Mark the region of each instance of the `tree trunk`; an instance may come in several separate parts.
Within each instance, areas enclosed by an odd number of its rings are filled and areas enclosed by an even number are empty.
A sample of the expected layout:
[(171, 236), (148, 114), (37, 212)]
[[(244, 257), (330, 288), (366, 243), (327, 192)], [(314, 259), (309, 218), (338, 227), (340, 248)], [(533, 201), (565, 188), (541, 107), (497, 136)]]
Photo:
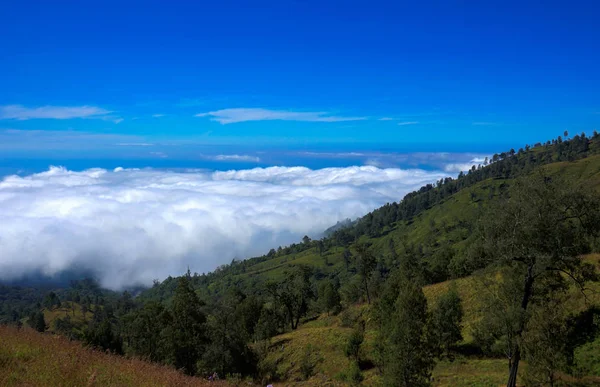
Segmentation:
[[(520, 352), (520, 341), (525, 325), (525, 318), (523, 315), (516, 335), (517, 341), (509, 373), (509, 378), (507, 383), (507, 387), (516, 387), (518, 370), (521, 355)], [(521, 306), (523, 313), (526, 312), (533, 288), (534, 279), (533, 272), (533, 263), (528, 268), (527, 275), (525, 279), (524, 290)]]
[(365, 277), (365, 289), (367, 297), (368, 303), (370, 306), (371, 298), (370, 300), (370, 295), (368, 287), (368, 282)]
[(518, 370), (520, 358), (520, 350), (518, 346), (517, 346), (509, 373), (509, 378), (507, 383), (507, 387), (516, 387)]

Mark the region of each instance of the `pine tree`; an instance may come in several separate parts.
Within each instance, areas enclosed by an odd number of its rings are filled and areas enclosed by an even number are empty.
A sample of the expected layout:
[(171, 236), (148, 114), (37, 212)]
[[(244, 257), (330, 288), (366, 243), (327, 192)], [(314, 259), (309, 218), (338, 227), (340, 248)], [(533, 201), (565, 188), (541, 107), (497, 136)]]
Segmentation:
[(172, 316), (172, 325), (166, 329), (164, 333), (167, 337), (170, 345), (170, 360), (177, 368), (182, 369), (188, 374), (195, 375), (197, 367), (197, 362), (201, 357), (206, 340), (205, 333), (205, 326), (206, 318), (201, 309), (202, 305), (190, 283), (189, 276), (182, 276), (179, 280), (174, 296), (171, 314)]

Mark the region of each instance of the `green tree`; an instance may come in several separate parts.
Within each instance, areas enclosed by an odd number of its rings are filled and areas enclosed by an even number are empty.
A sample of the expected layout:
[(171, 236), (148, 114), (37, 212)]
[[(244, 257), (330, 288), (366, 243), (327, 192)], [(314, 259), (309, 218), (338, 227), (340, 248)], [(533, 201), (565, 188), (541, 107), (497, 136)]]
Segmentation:
[(488, 259), (498, 265), (507, 267), (512, 278), (521, 283), (509, 288), (518, 292), (517, 296), (512, 298), (515, 302), (509, 305), (505, 314), (513, 318), (510, 324), (514, 329), (514, 337), (510, 344), (510, 369), (507, 387), (516, 386), (518, 368), (522, 354), (522, 339), (528, 322), (530, 305), (534, 303), (543, 304), (545, 294), (564, 283), (565, 277), (574, 281), (578, 286), (583, 287), (588, 279), (592, 279), (593, 268), (582, 262), (579, 256), (589, 250), (589, 235), (596, 235), (600, 229), (600, 204), (597, 197), (590, 194), (591, 190), (571, 183), (547, 176), (541, 172), (516, 181), (511, 191), (510, 198), (491, 209), (480, 225), (482, 239)]
[(568, 343), (569, 331), (563, 306), (559, 294), (547, 304), (539, 307), (534, 307), (530, 314), (523, 338), (523, 347), (527, 364), (525, 372), (525, 380), (528, 385), (536, 386), (541, 385), (556, 386), (557, 372), (567, 370), (569, 360), (570, 350)]
[(376, 266), (376, 260), (371, 250), (369, 245), (360, 243), (355, 248), (357, 252), (356, 263), (357, 270), (362, 280), (363, 288), (369, 305), (371, 302), (371, 298), (369, 290), (369, 281), (373, 271)]
[(428, 317), (427, 308), (427, 301), (419, 283), (403, 274), (395, 273), (381, 299), (376, 310), (378, 323), (380, 327), (375, 344), (377, 366), (383, 373), (385, 385), (409, 387), (429, 386), (431, 373), (434, 365), (433, 356), (427, 338), (426, 329)]
[(183, 369), (185, 373), (192, 375), (196, 373), (197, 362), (201, 357), (206, 342), (205, 331), (206, 318), (201, 309), (202, 305), (190, 282), (189, 275), (180, 277), (174, 296), (171, 310), (172, 320), (172, 324), (166, 329), (164, 333), (169, 343), (169, 350), (170, 354), (169, 359), (176, 368)]
[(462, 303), (454, 282), (449, 291), (441, 296), (437, 302), (431, 313), (430, 328), (430, 332), (432, 343), (438, 352), (438, 356), (449, 355), (451, 347), (462, 340), (461, 327), (463, 315)]
[(298, 266), (285, 273), (285, 278), (279, 282), (271, 282), (267, 284), (267, 289), (277, 303), (281, 305), (286, 312), (288, 320), (293, 330), (297, 329), (300, 319), (308, 313), (309, 301), (315, 297), (310, 282), (310, 276), (311, 272), (309, 268), (304, 266)]
[(46, 322), (45, 321), (43, 312), (39, 311), (35, 313), (29, 318), (29, 324), (31, 327), (39, 332), (44, 332), (47, 328)]
[(354, 361), (358, 363), (360, 359), (360, 352), (361, 346), (364, 340), (364, 327), (362, 324), (358, 324), (358, 326), (354, 328), (350, 335), (346, 344), (345, 351), (346, 356), (353, 359)]
[(341, 299), (338, 291), (331, 280), (325, 280), (320, 284), (319, 291), (319, 302), (321, 306), (322, 310), (326, 311), (329, 315), (330, 312), (337, 313), (341, 310)]

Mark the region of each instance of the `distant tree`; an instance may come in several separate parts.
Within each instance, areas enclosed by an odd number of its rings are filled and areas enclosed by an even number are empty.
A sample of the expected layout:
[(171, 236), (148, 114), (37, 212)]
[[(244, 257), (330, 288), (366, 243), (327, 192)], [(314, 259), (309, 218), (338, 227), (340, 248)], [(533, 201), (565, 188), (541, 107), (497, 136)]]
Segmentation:
[(352, 254), (349, 249), (345, 248), (342, 254), (342, 259), (343, 259), (346, 270), (348, 270), (351, 262)]
[(285, 278), (280, 282), (271, 282), (267, 284), (267, 290), (273, 296), (274, 300), (282, 306), (286, 312), (290, 325), (293, 330), (297, 328), (300, 320), (308, 311), (309, 301), (315, 297), (310, 282), (310, 268), (302, 266), (298, 266), (285, 274)]
[(356, 261), (356, 265), (358, 273), (361, 277), (363, 282), (364, 291), (366, 295), (368, 303), (369, 305), (371, 302), (371, 298), (369, 290), (369, 280), (376, 265), (376, 260), (372, 252), (367, 244), (358, 244), (355, 248), (357, 252)]
[(302, 239), (303, 244), (306, 245), (310, 244), (311, 240), (311, 238), (309, 238), (306, 234)]
[(564, 138), (566, 139), (567, 137), (568, 139), (569, 133), (566, 129), (563, 134), (564, 134)]
[(34, 329), (39, 332), (44, 332), (47, 328), (43, 312), (39, 311), (37, 312), (32, 314), (29, 319), (29, 325)]
[(463, 311), (460, 297), (456, 288), (455, 282), (448, 292), (442, 295), (438, 300), (431, 313), (430, 328), (431, 339), (435, 349), (438, 353), (438, 358), (444, 355), (448, 356), (450, 352), (450, 348), (457, 343), (462, 340), (461, 330), (462, 326)]
[(56, 307), (60, 307), (61, 306), (61, 302), (59, 298), (54, 291), (50, 291), (45, 298), (43, 303), (46, 308), (51, 309), (56, 306)]
[(329, 316), (330, 312), (338, 313), (341, 309), (341, 305), (340, 303), (341, 299), (337, 288), (336, 288), (331, 280), (326, 280), (321, 283), (319, 290), (319, 301), (321, 305), (322, 310), (326, 311)]
[(325, 246), (322, 240), (318, 240), (317, 243), (317, 251), (321, 257), (322, 256), (325, 251)]

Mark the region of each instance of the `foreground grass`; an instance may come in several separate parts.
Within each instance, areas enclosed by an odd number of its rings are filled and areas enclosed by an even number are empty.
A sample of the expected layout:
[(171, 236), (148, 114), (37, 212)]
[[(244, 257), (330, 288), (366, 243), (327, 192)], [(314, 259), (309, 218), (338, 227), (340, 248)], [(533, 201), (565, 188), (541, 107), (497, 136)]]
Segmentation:
[(20, 329), (12, 327), (0, 326), (0, 386), (191, 386), (220, 385), (184, 375), (171, 368), (138, 360), (107, 354), (82, 347), (80, 343), (69, 341), (61, 337), (45, 334), (41, 334), (29, 329)]

